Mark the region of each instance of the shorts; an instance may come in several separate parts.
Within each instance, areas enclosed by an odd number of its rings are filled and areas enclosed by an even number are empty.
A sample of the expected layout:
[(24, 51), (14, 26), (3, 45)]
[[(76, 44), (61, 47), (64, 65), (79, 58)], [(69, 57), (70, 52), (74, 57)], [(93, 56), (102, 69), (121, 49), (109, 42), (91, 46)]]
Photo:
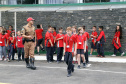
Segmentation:
[(91, 42), (91, 48), (96, 49), (97, 49), (96, 46), (96, 44), (95, 46), (93, 42)]
[(77, 54), (84, 54), (84, 49), (77, 49)]
[(41, 46), (39, 45), (42, 44), (43, 38), (38, 40), (37, 41), (37, 46)]

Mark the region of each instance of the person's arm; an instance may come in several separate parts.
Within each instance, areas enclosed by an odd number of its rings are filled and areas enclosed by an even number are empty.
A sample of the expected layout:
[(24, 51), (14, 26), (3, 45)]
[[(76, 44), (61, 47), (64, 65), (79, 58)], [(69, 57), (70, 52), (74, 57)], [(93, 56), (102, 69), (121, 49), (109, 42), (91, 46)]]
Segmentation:
[(51, 39), (49, 39), (49, 41), (51, 45), (52, 47), (53, 45)]
[(66, 47), (66, 43), (64, 41), (64, 54), (65, 56)]
[(102, 39), (103, 34), (101, 33), (98, 37), (96, 41), (100, 41), (101, 37)]
[(12, 44), (14, 41), (14, 35), (13, 38), (11, 41)]
[(117, 42), (118, 44), (119, 37), (117, 37)]
[(35, 33), (35, 47), (36, 45), (36, 31)]
[(74, 55), (76, 55), (77, 51), (77, 41), (75, 44), (75, 48)]
[(33, 39), (33, 37), (31, 36), (26, 36), (25, 33), (25, 28), (22, 28), (22, 37), (28, 39)]
[(40, 24), (41, 29), (43, 30), (42, 24)]
[(84, 41), (84, 54), (86, 51), (87, 42), (85, 41)]

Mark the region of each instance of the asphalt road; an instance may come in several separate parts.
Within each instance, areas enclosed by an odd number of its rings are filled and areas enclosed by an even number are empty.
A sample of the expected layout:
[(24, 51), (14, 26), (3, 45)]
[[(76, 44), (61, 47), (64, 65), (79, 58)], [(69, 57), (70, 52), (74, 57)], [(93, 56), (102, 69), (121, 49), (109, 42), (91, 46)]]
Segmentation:
[(0, 61), (0, 84), (4, 83), (15, 84), (126, 84), (126, 64), (122, 63), (123, 64), (119, 63), (90, 63), (92, 64), (91, 67), (87, 68), (85, 68), (77, 69), (77, 65), (75, 65), (75, 72), (71, 74), (73, 75), (71, 77), (67, 77), (67, 75), (66, 64), (64, 63), (57, 64), (56, 62), (51, 64), (47, 63), (44, 61), (36, 61), (35, 64), (37, 66), (37, 70), (32, 70), (25, 68), (25, 62), (21, 62), (13, 61), (10, 62)]

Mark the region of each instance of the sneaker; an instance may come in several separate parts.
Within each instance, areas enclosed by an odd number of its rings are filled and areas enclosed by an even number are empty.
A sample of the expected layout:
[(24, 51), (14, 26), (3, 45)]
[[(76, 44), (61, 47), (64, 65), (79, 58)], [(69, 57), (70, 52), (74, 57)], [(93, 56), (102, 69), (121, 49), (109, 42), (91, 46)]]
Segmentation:
[(7, 61), (7, 58), (5, 58), (4, 61)]
[(39, 55), (40, 55), (39, 51), (38, 54)]
[(2, 61), (1, 57), (0, 60), (1, 61)]
[(56, 52), (53, 53), (56, 54)]
[(100, 57), (100, 55), (97, 55), (97, 57)]
[(106, 56), (101, 56), (101, 58), (104, 58)]
[(61, 61), (57, 61), (58, 65), (60, 62)]
[(75, 64), (75, 61), (72, 61), (73, 64)]
[(117, 55), (114, 54), (110, 56), (114, 57)]
[(86, 68), (86, 63), (83, 63), (83, 68)]
[(90, 67), (92, 65), (87, 63), (86, 66), (86, 67)]
[(78, 61), (75, 61), (75, 64), (78, 64)]
[(80, 69), (80, 65), (79, 64), (77, 68)]
[(123, 56), (125, 53), (124, 52), (120, 55)]
[(66, 76), (69, 77), (73, 75), (69, 74)]

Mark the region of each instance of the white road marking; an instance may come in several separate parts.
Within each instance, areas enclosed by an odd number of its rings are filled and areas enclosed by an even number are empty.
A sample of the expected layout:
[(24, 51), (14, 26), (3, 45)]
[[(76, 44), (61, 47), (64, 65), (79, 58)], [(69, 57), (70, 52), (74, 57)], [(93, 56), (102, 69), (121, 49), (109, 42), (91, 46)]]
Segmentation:
[[(112, 71), (98, 70), (86, 69), (87, 68), (77, 69), (75, 67), (75, 70), (80, 71), (87, 71), (96, 72), (109, 73), (118, 74), (122, 74), (126, 75), (126, 72), (122, 72)], [(57, 67), (43, 66), (35, 66), (38, 67), (46, 68), (55, 69), (67, 69), (67, 67)], [(0, 66), (5, 66), (10, 67), (8, 66), (13, 67), (25, 67), (25, 65), (12, 65), (0, 64)]]

